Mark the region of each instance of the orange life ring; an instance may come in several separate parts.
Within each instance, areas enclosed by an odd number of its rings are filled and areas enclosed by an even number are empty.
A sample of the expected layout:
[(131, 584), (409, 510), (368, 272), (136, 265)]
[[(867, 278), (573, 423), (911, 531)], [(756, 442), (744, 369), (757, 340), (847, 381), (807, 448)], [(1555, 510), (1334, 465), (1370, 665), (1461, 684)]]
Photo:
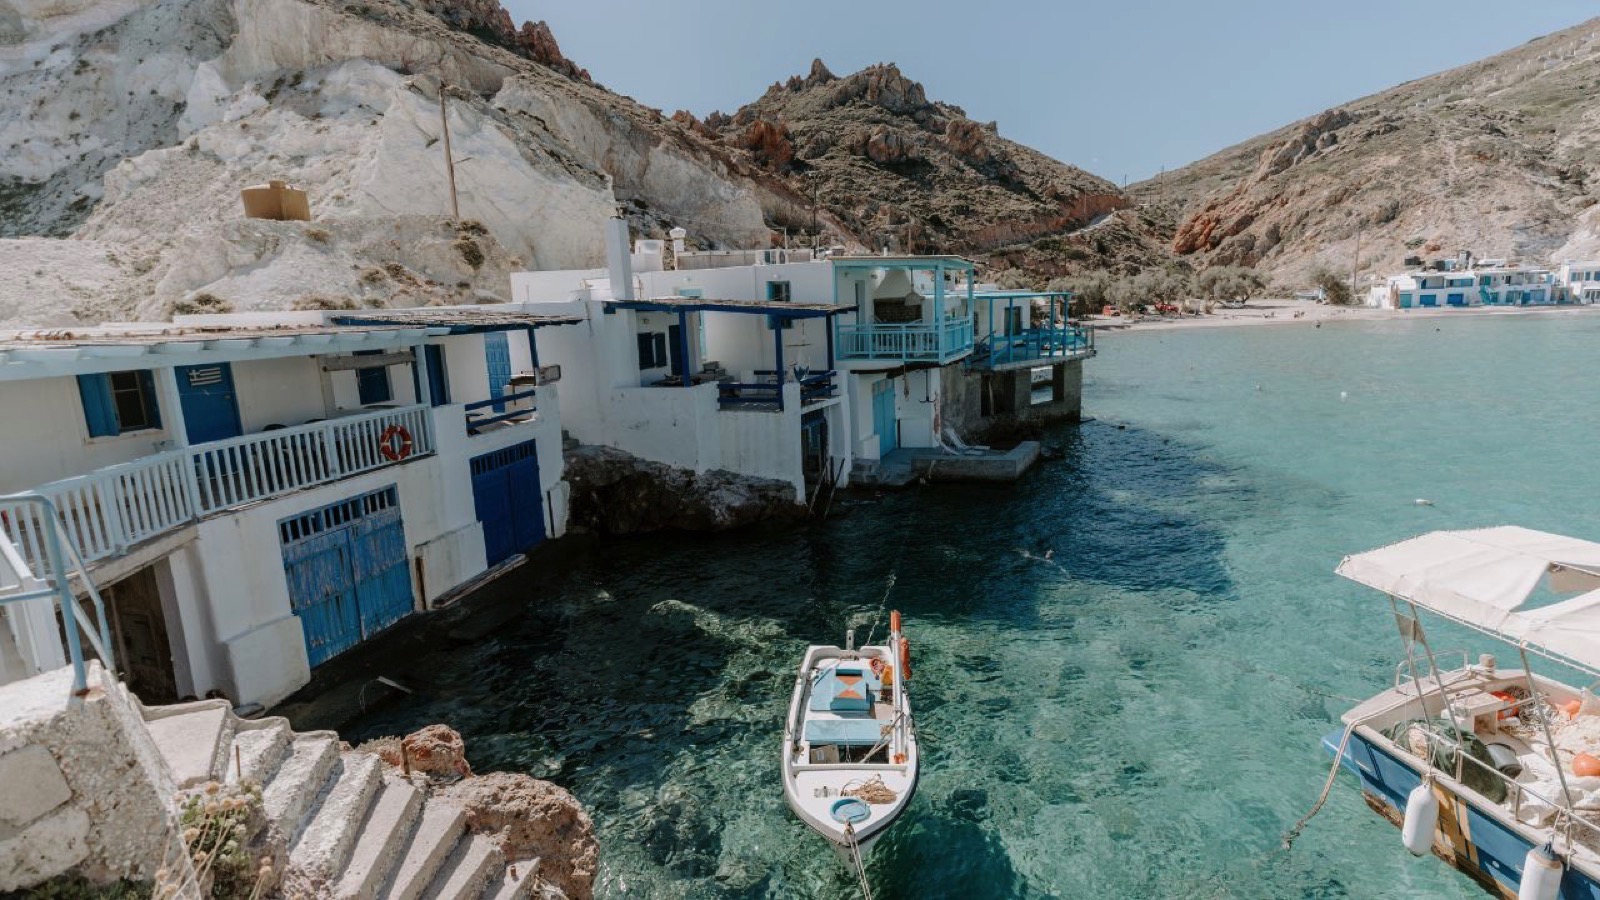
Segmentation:
[(379, 441), (381, 455), (392, 461), (403, 460), (412, 454), (414, 446), (412, 435), (404, 426), (396, 424), (390, 426), (383, 431)]
[(909, 681), (912, 677), (911, 658), (911, 646), (908, 638), (902, 637), (900, 641), (900, 657), (902, 676), (905, 681)]

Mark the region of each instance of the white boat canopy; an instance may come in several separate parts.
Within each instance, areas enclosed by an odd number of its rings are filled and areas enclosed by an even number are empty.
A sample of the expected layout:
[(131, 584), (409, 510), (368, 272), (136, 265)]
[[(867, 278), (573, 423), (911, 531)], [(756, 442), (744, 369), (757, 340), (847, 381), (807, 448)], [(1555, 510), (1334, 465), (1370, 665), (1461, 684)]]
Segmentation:
[(1474, 530), (1434, 532), (1344, 559), (1336, 570), (1339, 575), (1514, 644), (1522, 644), (1600, 676), (1600, 543), (1510, 526)]

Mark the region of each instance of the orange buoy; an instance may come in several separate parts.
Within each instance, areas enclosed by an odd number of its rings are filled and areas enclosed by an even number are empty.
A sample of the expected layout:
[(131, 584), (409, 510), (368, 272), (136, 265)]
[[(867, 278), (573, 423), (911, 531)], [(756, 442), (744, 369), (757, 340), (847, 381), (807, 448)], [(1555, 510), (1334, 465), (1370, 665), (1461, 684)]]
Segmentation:
[(1571, 766), (1573, 774), (1580, 777), (1600, 776), (1600, 759), (1587, 753), (1578, 753), (1573, 757)]
[(1578, 715), (1582, 705), (1581, 700), (1577, 699), (1572, 700), (1560, 705), (1560, 708), (1567, 713), (1569, 717), (1576, 718)]
[(902, 637), (900, 640), (900, 660), (904, 678), (907, 682), (912, 679), (911, 656), (911, 649), (909, 639)]
[(1518, 699), (1511, 693), (1504, 691), (1490, 691), (1490, 695), (1508, 704), (1508, 708), (1499, 710), (1497, 714), (1497, 720), (1503, 720), (1516, 716), (1515, 707)]

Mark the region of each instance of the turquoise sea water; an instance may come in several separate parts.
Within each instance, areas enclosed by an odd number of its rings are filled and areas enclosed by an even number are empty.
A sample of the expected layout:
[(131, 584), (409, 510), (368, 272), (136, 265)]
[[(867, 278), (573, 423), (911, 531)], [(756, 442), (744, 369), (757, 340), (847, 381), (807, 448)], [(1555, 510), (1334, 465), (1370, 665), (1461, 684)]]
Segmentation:
[[(426, 694), (383, 707), (345, 732), (352, 740), (447, 720), (464, 733), (474, 767), (525, 771), (569, 786), (589, 805), (604, 845), (600, 897), (855, 897), (846, 869), (787, 812), (777, 778), (777, 749), (794, 665), (807, 642), (838, 642), (847, 623), (869, 624), (892, 580), (889, 605), (904, 610), (916, 653), (913, 697), (927, 761), (914, 806), (868, 861), (877, 897), (1477, 898), (1485, 894), (1437, 860), (1409, 857), (1396, 830), (1366, 808), (1348, 776), (1290, 853), (1279, 851), (1282, 834), (1313, 802), (1330, 763), (1317, 744), (1349, 703), (1388, 684), (1399, 650), (1382, 599), (1332, 576), (1339, 557), (1431, 529), (1511, 523), (1600, 538), (1597, 484), (1600, 316), (1559, 315), (1155, 332), (1105, 336), (1085, 382), (1087, 423), (1050, 435), (1063, 454), (1013, 487), (936, 487), (846, 503), (845, 515), (820, 528), (724, 537), (686, 537), (605, 543), (566, 565), (504, 580), (478, 614), (506, 619), (481, 640), (420, 659), (412, 683), (432, 683)], [(1494, 650), (1436, 627), (1435, 644)]]

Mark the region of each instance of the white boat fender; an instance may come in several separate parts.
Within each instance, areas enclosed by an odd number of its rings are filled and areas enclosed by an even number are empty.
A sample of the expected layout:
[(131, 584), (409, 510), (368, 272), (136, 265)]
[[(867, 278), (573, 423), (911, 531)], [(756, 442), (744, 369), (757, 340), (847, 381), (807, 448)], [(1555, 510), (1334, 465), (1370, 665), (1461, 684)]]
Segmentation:
[(1556, 900), (1559, 894), (1563, 868), (1560, 860), (1556, 858), (1549, 844), (1531, 848), (1525, 857), (1518, 892), (1518, 900)]
[(1432, 789), (1431, 779), (1426, 779), (1411, 791), (1407, 799), (1402, 828), (1403, 843), (1408, 851), (1416, 856), (1426, 855), (1432, 847), (1440, 811), (1439, 802)]

